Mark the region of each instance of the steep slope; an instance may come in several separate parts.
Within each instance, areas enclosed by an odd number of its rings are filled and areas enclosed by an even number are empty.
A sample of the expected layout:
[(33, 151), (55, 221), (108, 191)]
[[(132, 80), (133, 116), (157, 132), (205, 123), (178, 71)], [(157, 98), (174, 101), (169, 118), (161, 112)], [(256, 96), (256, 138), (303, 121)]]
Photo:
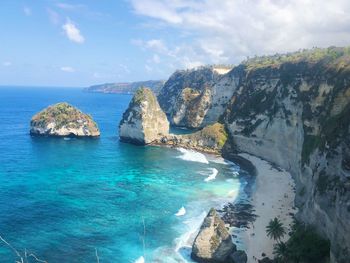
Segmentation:
[(297, 191), (296, 203), (300, 210), (298, 217), (307, 223), (315, 226), (320, 233), (331, 241), (331, 254), (332, 262), (346, 263), (350, 257), (350, 172), (349, 161), (350, 143), (350, 50), (346, 48), (329, 48), (295, 53), (285, 56), (268, 57), (251, 60), (240, 66), (245, 71), (241, 76), (240, 84), (231, 100), (223, 119), (232, 138), (235, 150), (250, 153), (261, 157), (291, 171), (296, 181)]
[(130, 103), (128, 109), (124, 113), (119, 125), (119, 135), (121, 140), (124, 141), (143, 145), (151, 143), (154, 141), (158, 140), (169, 133), (169, 123), (163, 111), (162, 111), (154, 94), (150, 89), (143, 87), (138, 89)]
[(226, 104), (232, 95), (233, 90), (226, 88), (234, 81), (228, 73), (231, 68), (222, 66), (207, 66), (196, 69), (176, 71), (164, 85), (158, 96), (158, 100), (162, 108), (167, 115), (171, 124), (178, 126), (182, 126), (190, 128), (197, 128), (206, 126), (206, 125), (215, 123), (220, 115), (224, 112)]

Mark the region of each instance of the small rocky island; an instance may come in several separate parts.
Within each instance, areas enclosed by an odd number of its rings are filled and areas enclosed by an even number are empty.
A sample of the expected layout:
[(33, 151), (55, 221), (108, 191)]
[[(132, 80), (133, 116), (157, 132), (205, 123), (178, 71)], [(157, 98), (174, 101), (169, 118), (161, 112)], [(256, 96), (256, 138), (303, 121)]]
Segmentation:
[(38, 113), (33, 116), (30, 123), (30, 134), (37, 136), (69, 137), (97, 137), (101, 134), (97, 125), (93, 120), (91, 116), (82, 112), (78, 109), (67, 103), (63, 102), (64, 103), (58, 103), (50, 106)]

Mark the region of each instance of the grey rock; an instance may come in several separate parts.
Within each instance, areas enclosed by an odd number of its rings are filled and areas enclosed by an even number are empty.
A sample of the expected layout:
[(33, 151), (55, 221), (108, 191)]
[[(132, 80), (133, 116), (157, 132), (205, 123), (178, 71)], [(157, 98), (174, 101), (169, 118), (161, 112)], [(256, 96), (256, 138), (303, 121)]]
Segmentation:
[(233, 263), (247, 263), (247, 255), (245, 251), (241, 250), (238, 250), (234, 252), (230, 255), (230, 258), (232, 262)]
[(214, 208), (212, 208), (204, 220), (197, 236), (193, 244), (192, 248), (192, 252), (191, 256), (195, 261), (200, 262), (212, 263), (217, 262), (226, 262), (232, 252), (236, 250), (236, 247), (233, 243), (230, 235), (225, 225), (225, 224), (219, 216)]
[(169, 133), (169, 123), (165, 114), (160, 107), (156, 97), (150, 89), (143, 87), (142, 86), (134, 95), (127, 109), (124, 113), (119, 125), (119, 136), (122, 141), (143, 145), (152, 143), (152, 142), (160, 140)]

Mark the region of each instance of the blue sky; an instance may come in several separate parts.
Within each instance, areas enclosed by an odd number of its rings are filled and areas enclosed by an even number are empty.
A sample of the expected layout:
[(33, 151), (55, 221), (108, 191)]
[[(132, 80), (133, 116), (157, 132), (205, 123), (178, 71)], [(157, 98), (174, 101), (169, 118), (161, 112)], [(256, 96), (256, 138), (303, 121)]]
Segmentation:
[(77, 86), (86, 86), (99, 83), (159, 79), (167, 79), (175, 69), (189, 68), (205, 64), (220, 63), (234, 64), (249, 56), (290, 51), (317, 46), (325, 47), (332, 45), (344, 46), (350, 44), (350, 1), (344, 0), (323, 1), (315, 0), (219, 0), (139, 0), (67, 1), (35, 0), (29, 1), (1, 0), (0, 5), (0, 85)]

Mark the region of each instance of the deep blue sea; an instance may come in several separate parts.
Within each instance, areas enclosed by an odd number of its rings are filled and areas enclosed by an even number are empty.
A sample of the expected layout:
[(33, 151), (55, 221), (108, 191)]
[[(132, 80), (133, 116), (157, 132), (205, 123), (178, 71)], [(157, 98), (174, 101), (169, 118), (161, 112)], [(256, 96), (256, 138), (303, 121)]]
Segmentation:
[[(237, 175), (240, 171), (238, 166), (218, 158), (182, 149), (135, 146), (119, 142), (117, 126), (131, 98), (129, 95), (85, 93), (76, 88), (53, 88), (1, 87), (0, 95), (0, 235), (22, 254), (25, 249), (50, 263), (97, 262), (96, 251), (101, 263), (118, 262), (142, 262), (142, 257), (148, 262), (185, 262), (191, 238), (207, 212), (211, 206), (219, 207), (226, 202), (235, 200), (236, 196), (240, 194), (244, 181)], [(50, 105), (59, 102), (67, 102), (92, 115), (101, 130), (100, 139), (37, 138), (29, 136), (29, 123), (32, 115)], [(0, 241), (0, 262), (13, 262), (17, 259), (15, 253)], [(183, 206), (186, 212), (182, 217), (175, 215)], [(214, 180), (204, 181), (211, 175), (218, 173)]]

